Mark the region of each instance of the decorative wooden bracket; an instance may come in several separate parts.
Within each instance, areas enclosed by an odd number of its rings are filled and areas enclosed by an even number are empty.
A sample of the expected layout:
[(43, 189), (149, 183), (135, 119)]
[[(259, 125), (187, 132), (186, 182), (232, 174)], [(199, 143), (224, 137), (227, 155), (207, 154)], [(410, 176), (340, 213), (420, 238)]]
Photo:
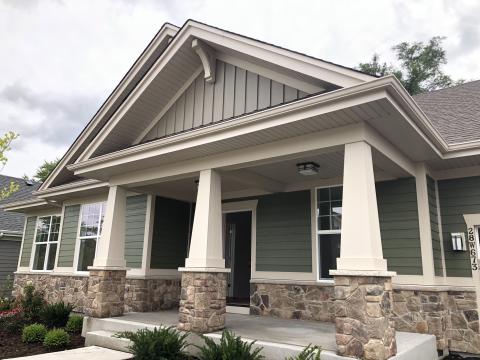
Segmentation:
[(216, 59), (215, 50), (208, 45), (202, 41), (198, 39), (194, 39), (192, 42), (192, 49), (196, 52), (200, 59), (202, 63), (204, 70), (204, 75), (206, 82), (210, 83), (214, 83), (215, 81), (216, 63)]

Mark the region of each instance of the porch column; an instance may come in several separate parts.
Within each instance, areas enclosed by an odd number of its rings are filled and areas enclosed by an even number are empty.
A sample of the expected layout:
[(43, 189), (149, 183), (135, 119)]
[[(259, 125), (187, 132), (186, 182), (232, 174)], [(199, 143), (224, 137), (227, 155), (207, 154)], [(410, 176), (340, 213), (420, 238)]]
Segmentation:
[(185, 267), (178, 270), (182, 272), (182, 286), (180, 304), (178, 329), (203, 333), (215, 331), (223, 329), (225, 325), (227, 271), (223, 255), (222, 232), (221, 181), (220, 174), (211, 168), (200, 172), (196, 205), (189, 254), (185, 262)]
[(89, 303), (86, 314), (95, 317), (109, 317), (122, 315), (124, 311), (124, 300), (126, 269), (126, 264), (124, 256), (125, 240), (126, 193), (125, 189), (118, 186), (110, 186), (105, 212), (101, 236), (98, 243), (96, 255), (93, 265), (89, 268), (90, 274), (89, 278), (88, 297)]
[(369, 360), (384, 360), (396, 355), (396, 347), (394, 323), (390, 319), (393, 300), (391, 280), (395, 273), (387, 271), (387, 262), (383, 257), (371, 148), (365, 141), (345, 144), (341, 245), (340, 256), (337, 260), (337, 270), (329, 272), (334, 276), (335, 287), (336, 342), (339, 355)]

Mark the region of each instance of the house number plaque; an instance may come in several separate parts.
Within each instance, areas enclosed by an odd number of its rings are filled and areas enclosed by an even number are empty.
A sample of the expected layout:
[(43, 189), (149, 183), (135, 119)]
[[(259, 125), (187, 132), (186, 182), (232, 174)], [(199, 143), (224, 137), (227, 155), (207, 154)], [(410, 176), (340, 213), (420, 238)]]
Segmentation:
[(479, 269), (478, 259), (478, 255), (476, 243), (475, 235), (474, 231), (476, 230), (472, 227), (468, 227), (468, 249), (470, 254), (472, 271), (478, 271)]

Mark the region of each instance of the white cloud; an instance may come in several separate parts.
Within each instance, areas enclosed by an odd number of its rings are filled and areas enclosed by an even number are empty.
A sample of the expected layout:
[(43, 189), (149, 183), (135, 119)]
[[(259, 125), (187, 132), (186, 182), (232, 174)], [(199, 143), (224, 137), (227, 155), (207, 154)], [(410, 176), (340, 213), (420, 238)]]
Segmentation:
[(448, 1), (386, 1), (382, 0), (358, 1), (337, 0), (289, 1), (273, 0), (255, 1), (195, 0), (187, 1), (165, 0), (124, 1), (66, 0), (0, 0), (0, 70), (0, 131), (13, 130), (23, 135), (13, 145), (9, 163), (2, 172), (14, 175), (32, 174), (35, 168), (45, 160), (61, 156), (165, 21), (181, 25), (189, 17), (229, 30), (348, 66), (355, 66), (358, 62), (368, 60), (375, 51), (387, 60), (392, 61), (391, 46), (402, 41), (424, 41), (436, 35), (446, 36), (445, 47), (450, 61), (445, 70), (455, 78), (480, 79), (480, 48), (477, 44), (480, 37), (480, 29), (477, 17), (480, 7), (476, 0)]

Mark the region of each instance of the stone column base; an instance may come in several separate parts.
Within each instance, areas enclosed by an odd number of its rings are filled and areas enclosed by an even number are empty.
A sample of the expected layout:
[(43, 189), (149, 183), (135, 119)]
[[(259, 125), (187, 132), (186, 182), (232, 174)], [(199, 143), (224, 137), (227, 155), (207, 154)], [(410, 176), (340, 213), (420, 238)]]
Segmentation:
[(368, 360), (385, 360), (395, 355), (397, 350), (396, 344), (394, 323), (391, 319), (392, 306), (393, 302), (391, 277), (340, 275), (335, 274), (334, 278), (335, 284), (335, 296), (334, 307), (336, 319), (336, 342), (339, 355)]
[(88, 304), (85, 309), (85, 314), (89, 316), (101, 318), (119, 316), (124, 313), (124, 299), (126, 276), (126, 270), (113, 270), (91, 269), (88, 281), (88, 290), (87, 294)]
[(198, 272), (184, 271), (182, 274), (180, 304), (178, 330), (191, 331), (199, 333), (206, 333), (220, 330), (225, 327), (227, 274), (224, 272)]

